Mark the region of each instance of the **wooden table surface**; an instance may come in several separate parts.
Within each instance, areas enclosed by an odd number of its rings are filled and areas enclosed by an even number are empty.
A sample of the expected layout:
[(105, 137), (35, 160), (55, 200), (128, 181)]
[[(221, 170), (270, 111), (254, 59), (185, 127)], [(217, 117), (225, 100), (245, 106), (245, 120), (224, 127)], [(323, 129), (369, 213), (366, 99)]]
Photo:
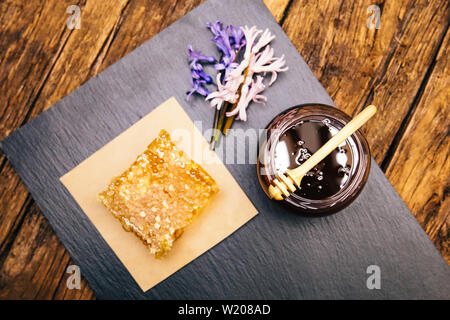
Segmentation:
[[(355, 114), (368, 104), (376, 104), (380, 110), (364, 131), (370, 143), (374, 158), (446, 260), (450, 263), (449, 239), (450, 205), (450, 162), (449, 158), (450, 96), (449, 33), (450, 9), (448, 1), (398, 0), (336, 1), (264, 0), (268, 7), (339, 108), (350, 114)], [(37, 1), (3, 0), (0, 4), (0, 139), (27, 122), (198, 5), (202, 0), (129, 1), (125, 0), (57, 0)], [(2, 152), (0, 158), (0, 298), (51, 299), (95, 299), (95, 295), (83, 279), (80, 290), (69, 290), (65, 284), (69, 275), (66, 270), (73, 262)], [(70, 15), (65, 10), (75, 3), (81, 10), (81, 29), (68, 29), (66, 22)], [(381, 10), (380, 28), (368, 29), (367, 22), (371, 14), (367, 10), (370, 5), (378, 5)]]

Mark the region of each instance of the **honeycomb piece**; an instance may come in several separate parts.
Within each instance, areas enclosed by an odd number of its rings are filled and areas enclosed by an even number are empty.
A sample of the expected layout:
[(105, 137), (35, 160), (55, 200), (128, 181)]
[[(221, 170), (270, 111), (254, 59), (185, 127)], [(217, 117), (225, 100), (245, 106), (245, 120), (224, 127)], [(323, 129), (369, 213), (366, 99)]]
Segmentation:
[(164, 256), (171, 248), (174, 242), (182, 233), (184, 229), (207, 203), (212, 196), (218, 192), (218, 187), (212, 177), (201, 167), (185, 155), (183, 151), (177, 149), (176, 145), (172, 142), (167, 131), (162, 130), (158, 136), (125, 172), (113, 179), (105, 191), (99, 194), (99, 199), (122, 224), (125, 230), (134, 232), (157, 258)]

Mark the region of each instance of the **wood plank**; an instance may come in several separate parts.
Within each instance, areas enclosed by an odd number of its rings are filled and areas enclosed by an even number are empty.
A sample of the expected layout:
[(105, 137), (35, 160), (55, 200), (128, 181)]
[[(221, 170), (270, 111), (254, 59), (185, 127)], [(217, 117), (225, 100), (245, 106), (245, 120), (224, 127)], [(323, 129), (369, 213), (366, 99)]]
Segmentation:
[(25, 220), (10, 249), (6, 258), (2, 263), (2, 267), (0, 271), (0, 298), (20, 299), (50, 298), (57, 287), (61, 276), (60, 271), (64, 272), (64, 270), (69, 258), (56, 236), (51, 230), (46, 220), (34, 203), (33, 203), (25, 218)]
[(272, 14), (279, 23), (282, 22), (283, 17), (289, 5), (292, 1), (290, 0), (262, 0), (271, 12)]
[(0, 213), (0, 261), (4, 252), (8, 251), (8, 247), (14, 239), (16, 231), (20, 228), (24, 217), (27, 213), (29, 206), (33, 201), (21, 180), (5, 157), (3, 156), (4, 163), (1, 168), (0, 183), (2, 187), (0, 190)]
[(450, 62), (448, 58), (450, 54), (450, 33), (447, 32), (429, 80), (412, 117), (387, 168), (386, 175), (413, 212), (419, 222), (441, 252), (450, 265), (450, 251), (449, 247), (450, 231), (450, 180), (449, 176), (450, 168), (450, 139), (449, 135), (450, 125), (450, 110), (449, 106), (450, 96)]
[(35, 100), (39, 98), (42, 87), (46, 83), (55, 63), (58, 59), (71, 32), (65, 25), (68, 16), (65, 12), (69, 5), (69, 1), (59, 1), (45, 2), (38, 6), (33, 2), (11, 1), (5, 1), (0, 4), (1, 19), (0, 30), (0, 50), (2, 54), (0, 58), (0, 93), (4, 100), (2, 101), (0, 129), (1, 139), (8, 135), (11, 131), (23, 124), (29, 117), (29, 112), (33, 107)]
[[(449, 1), (404, 0), (383, 2), (370, 0), (348, 1), (309, 1), (303, 0), (293, 2), (288, 13), (283, 28), (339, 108), (350, 114), (355, 114), (368, 104), (375, 104), (379, 109), (377, 115), (371, 120), (371, 124), (363, 128), (370, 143), (373, 155), (378, 163), (382, 162), (386, 153), (411, 105), (442, 38), (448, 27)], [(380, 30), (368, 29), (366, 23), (369, 16), (366, 11), (369, 6), (377, 3), (382, 9)]]

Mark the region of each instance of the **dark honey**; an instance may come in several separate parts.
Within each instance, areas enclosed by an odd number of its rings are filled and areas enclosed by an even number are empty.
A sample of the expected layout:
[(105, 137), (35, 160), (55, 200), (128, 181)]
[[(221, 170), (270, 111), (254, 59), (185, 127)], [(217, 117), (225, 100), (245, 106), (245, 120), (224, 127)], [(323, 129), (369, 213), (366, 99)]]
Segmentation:
[[(315, 152), (338, 132), (337, 128), (333, 127), (327, 119), (321, 121), (316, 120), (304, 121), (300, 121), (281, 135), (275, 150), (275, 165), (278, 173), (283, 173), (290, 169), (294, 169), (302, 164)], [(317, 165), (302, 179), (301, 186), (295, 193), (300, 196), (305, 198), (319, 200), (333, 195), (340, 191), (346, 184), (349, 178), (353, 161), (349, 144), (346, 141)]]
[[(336, 108), (323, 105), (314, 104), (293, 107), (278, 115), (268, 124), (265, 138), (260, 150), (257, 165), (258, 179), (264, 192), (270, 197), (268, 189), (275, 179), (279, 179), (279, 174), (298, 167), (303, 163), (351, 120), (349, 116)], [(299, 212), (317, 215), (324, 215), (336, 212), (346, 207), (356, 198), (367, 180), (370, 170), (370, 152), (368, 144), (362, 133), (358, 130), (309, 172), (302, 180), (300, 188), (279, 202), (289, 205)]]

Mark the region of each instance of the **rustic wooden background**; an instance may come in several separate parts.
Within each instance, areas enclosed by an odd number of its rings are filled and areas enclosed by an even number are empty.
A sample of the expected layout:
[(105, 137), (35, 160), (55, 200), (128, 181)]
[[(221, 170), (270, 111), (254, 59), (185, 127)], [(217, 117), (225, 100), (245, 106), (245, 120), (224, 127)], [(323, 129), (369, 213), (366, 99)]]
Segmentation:
[[(446, 260), (450, 263), (449, 238), (450, 206), (449, 193), (450, 187), (449, 134), (450, 118), (449, 33), (450, 10), (448, 1), (400, 0), (336, 1), (264, 0), (268, 7), (327, 91), (341, 109), (352, 115), (370, 102), (379, 106), (379, 112), (365, 131), (377, 162)], [(30, 120), (202, 2), (198, 0), (129, 1), (125, 0), (59, 0), (35, 1), (3, 0), (0, 4), (0, 139)], [(2, 152), (0, 153), (0, 298), (53, 299), (94, 299), (95, 295), (84, 280), (80, 290), (68, 290), (66, 268), (73, 262)], [(81, 9), (81, 29), (70, 30), (65, 24), (69, 16), (66, 12), (67, 7), (76, 3)], [(381, 8), (380, 29), (368, 29), (366, 22), (370, 15), (366, 9), (374, 3)]]

